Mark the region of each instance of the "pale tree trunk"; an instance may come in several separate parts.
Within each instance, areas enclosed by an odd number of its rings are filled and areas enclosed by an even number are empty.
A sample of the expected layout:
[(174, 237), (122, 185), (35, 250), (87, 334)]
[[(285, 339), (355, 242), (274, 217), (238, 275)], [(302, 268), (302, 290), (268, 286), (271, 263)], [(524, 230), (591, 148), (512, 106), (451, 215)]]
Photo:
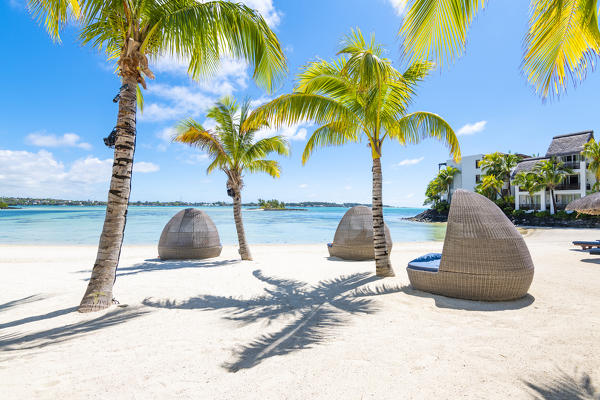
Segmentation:
[(372, 204), (374, 244), (374, 251), (376, 267), (376, 275), (385, 277), (394, 276), (394, 272), (391, 263), (387, 247), (383, 215), (382, 188), (382, 175), (380, 158), (373, 158), (373, 167), (372, 171), (373, 175)]
[(78, 310), (80, 312), (90, 312), (105, 309), (111, 305), (113, 297), (112, 291), (122, 246), (131, 186), (131, 179), (136, 137), (136, 89), (137, 83), (135, 77), (124, 77), (122, 83), (128, 85), (121, 91), (116, 130), (116, 139), (113, 166), (104, 224), (99, 243), (96, 261), (93, 267), (91, 278)]
[(238, 234), (239, 252), (242, 260), (246, 260), (251, 261), (252, 257), (248, 246), (246, 240), (242, 217), (242, 213), (241, 190), (237, 189), (234, 189), (233, 204), (233, 208), (234, 218), (236, 226), (237, 236)]
[(554, 190), (552, 189), (550, 189), (551, 203), (551, 208), (550, 212), (553, 216), (555, 214), (556, 210), (556, 204), (554, 194)]

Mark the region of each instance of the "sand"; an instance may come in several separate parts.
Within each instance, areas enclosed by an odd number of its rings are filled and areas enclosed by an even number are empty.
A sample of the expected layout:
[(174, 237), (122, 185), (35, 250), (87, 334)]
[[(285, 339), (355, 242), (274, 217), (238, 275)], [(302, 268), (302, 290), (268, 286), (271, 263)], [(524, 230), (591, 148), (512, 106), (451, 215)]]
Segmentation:
[(0, 294), (0, 399), (470, 399), (593, 398), (594, 386), (600, 386), (600, 258), (573, 249), (570, 240), (600, 238), (595, 230), (541, 229), (527, 231), (525, 236), (537, 270), (528, 297), (511, 303), (484, 303), (452, 299), (411, 290), (404, 267), (409, 260), (424, 253), (441, 250), (442, 242), (394, 243), (392, 258), (397, 278), (378, 279), (373, 276), (374, 262), (342, 262), (328, 259), (325, 245), (253, 245), (254, 262), (239, 262), (234, 246), (226, 246), (219, 258), (201, 262), (158, 262), (155, 246), (125, 246), (114, 294), (123, 306), (92, 314), (75, 313), (97, 250), (92, 246), (1, 245), (0, 252), (2, 287)]

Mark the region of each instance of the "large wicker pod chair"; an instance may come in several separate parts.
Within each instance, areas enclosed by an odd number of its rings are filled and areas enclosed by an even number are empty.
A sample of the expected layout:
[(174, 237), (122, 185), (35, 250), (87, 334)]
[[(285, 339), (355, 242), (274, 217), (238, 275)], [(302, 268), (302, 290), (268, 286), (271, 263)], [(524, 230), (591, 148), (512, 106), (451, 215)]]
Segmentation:
[(158, 245), (159, 257), (164, 260), (169, 259), (201, 259), (215, 257), (220, 255), (222, 248), (217, 228), (209, 216), (204, 212), (197, 209), (189, 208), (179, 212), (167, 223), (162, 232)]
[[(330, 256), (351, 260), (370, 260), (374, 259), (373, 233), (373, 218), (371, 208), (364, 206), (355, 206), (348, 210), (342, 218), (338, 226), (335, 234), (333, 243), (328, 243), (328, 248)], [(392, 247), (391, 235), (386, 224), (385, 231), (388, 251), (391, 251)]]
[(530, 254), (523, 238), (511, 222), (495, 204), (484, 196), (464, 190), (458, 190), (453, 193), (448, 220), (447, 230), (442, 254), (430, 254), (411, 261), (406, 269), (413, 288), (429, 292), (457, 298), (488, 301), (504, 301), (520, 298), (526, 295), (533, 278), (534, 268)]

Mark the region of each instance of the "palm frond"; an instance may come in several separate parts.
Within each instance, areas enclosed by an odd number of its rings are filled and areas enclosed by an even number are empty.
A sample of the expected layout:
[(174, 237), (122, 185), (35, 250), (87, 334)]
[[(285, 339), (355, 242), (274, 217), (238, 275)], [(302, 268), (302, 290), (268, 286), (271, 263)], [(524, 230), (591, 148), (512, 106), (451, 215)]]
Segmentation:
[(403, 145), (410, 143), (419, 143), (422, 138), (434, 138), (444, 143), (449, 149), (451, 154), (455, 161), (460, 161), (461, 157), (461, 153), (458, 140), (453, 130), (447, 122), (438, 115), (427, 112), (414, 112), (403, 117), (393, 126), (386, 127), (389, 136), (397, 140)]
[(289, 156), (289, 145), (286, 139), (282, 136), (278, 135), (261, 139), (247, 148), (242, 156), (242, 161), (246, 162), (266, 157), (268, 155), (273, 152), (280, 155)]
[(207, 152), (213, 156), (226, 155), (225, 150), (220, 142), (218, 137), (202, 127), (201, 125), (192, 119), (188, 119), (179, 123), (176, 128), (177, 130), (177, 134), (173, 139), (173, 141), (189, 145), (200, 149)]
[(279, 128), (285, 125), (292, 125), (306, 121), (312, 121), (318, 124), (326, 124), (333, 121), (338, 121), (345, 124), (350, 127), (353, 127), (360, 123), (360, 119), (349, 109), (341, 103), (328, 97), (320, 95), (299, 93), (292, 93), (294, 94), (283, 95), (257, 108), (244, 123), (241, 130), (247, 130), (252, 129), (265, 120), (269, 121), (271, 126), (275, 128)]
[(575, 85), (586, 77), (587, 71), (594, 67), (597, 57), (600, 52), (600, 32), (598, 28), (598, 21), (596, 0), (532, 0), (529, 31), (524, 42), (526, 47), (522, 68), (528, 80), (543, 98), (561, 94), (570, 84)]
[(418, 60), (432, 60), (437, 62), (441, 65), (458, 57), (463, 53), (468, 29), (474, 17), (478, 11), (484, 8), (487, 0), (412, 0), (398, 35), (403, 36), (403, 52), (409, 56), (411, 62)]
[(287, 71), (286, 60), (278, 40), (261, 15), (243, 4), (221, 1), (197, 2), (193, 0), (165, 0), (162, 7), (155, 9), (154, 23), (158, 25), (158, 29), (153, 29), (157, 48), (161, 51), (191, 59), (188, 71), (193, 78), (208, 76), (215, 72), (223, 55), (229, 55), (247, 60), (253, 67), (253, 78), (260, 86), (271, 92), (277, 87)]
[(355, 142), (359, 140), (359, 134), (358, 127), (350, 127), (346, 124), (333, 121), (315, 130), (308, 140), (302, 155), (302, 164), (305, 164), (316, 147), (333, 146), (340, 146), (349, 142)]
[(251, 173), (255, 173), (259, 172), (266, 173), (274, 178), (280, 178), (280, 168), (279, 163), (273, 160), (255, 160), (245, 164), (245, 168)]
[(60, 33), (64, 27), (71, 20), (75, 21), (80, 18), (81, 10), (78, 0), (28, 0), (28, 9), (32, 14), (44, 27), (52, 39), (57, 42), (60, 42)]

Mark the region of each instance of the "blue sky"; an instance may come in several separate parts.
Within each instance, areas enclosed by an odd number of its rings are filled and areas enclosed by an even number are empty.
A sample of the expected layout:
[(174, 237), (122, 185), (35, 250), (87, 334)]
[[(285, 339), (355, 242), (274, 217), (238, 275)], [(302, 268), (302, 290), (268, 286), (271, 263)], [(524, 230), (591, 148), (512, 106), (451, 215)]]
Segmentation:
[[(74, 29), (65, 30), (62, 45), (54, 44), (25, 10), (23, 0), (6, 0), (0, 4), (3, 61), (0, 65), (2, 88), (0, 103), (0, 195), (105, 200), (113, 152), (101, 143), (115, 124), (117, 107), (111, 101), (121, 84), (103, 54), (77, 43)], [(406, 67), (401, 61), (397, 33), (401, 20), (402, 0), (308, 0), (298, 1), (246, 0), (247, 4), (261, 11), (278, 35), (286, 53), (290, 72), (283, 87), (275, 94), (268, 95), (257, 88), (251, 80), (251, 70), (238, 60), (225, 60), (219, 74), (209, 81), (197, 83), (190, 80), (177, 60), (162, 59), (153, 64), (156, 81), (150, 81), (145, 96), (145, 114), (138, 117), (138, 137), (131, 200), (229, 201), (225, 189), (225, 176), (219, 172), (206, 176), (207, 159), (203, 154), (167, 140), (173, 125), (182, 118), (193, 117), (204, 123), (206, 109), (222, 95), (231, 94), (240, 99), (247, 96), (263, 100), (290, 91), (300, 67), (310, 60), (334, 58), (340, 39), (354, 27), (359, 27), (366, 35), (372, 33), (389, 51), (388, 56), (399, 70)], [(432, 73), (422, 85), (412, 109), (439, 113), (461, 134), (459, 138), (463, 155), (500, 151), (509, 151), (530, 154), (544, 153), (553, 135), (597, 128), (599, 73), (592, 73), (579, 87), (571, 89), (559, 100), (543, 103), (527, 83), (519, 70), (528, 12), (528, 3), (493, 1), (476, 19), (470, 31), (465, 55), (453, 64)], [(274, 198), (289, 202), (306, 200), (371, 202), (371, 158), (365, 143), (317, 150), (305, 166), (301, 166), (300, 157), (305, 143), (312, 130), (309, 124), (289, 128), (282, 132), (290, 137), (292, 156), (281, 160), (282, 176), (277, 180), (259, 175), (246, 175), (243, 199)], [(401, 206), (418, 206), (422, 204), (426, 184), (436, 172), (438, 163), (448, 158), (447, 150), (438, 142), (429, 140), (406, 148), (388, 141), (383, 147), (384, 203)]]

